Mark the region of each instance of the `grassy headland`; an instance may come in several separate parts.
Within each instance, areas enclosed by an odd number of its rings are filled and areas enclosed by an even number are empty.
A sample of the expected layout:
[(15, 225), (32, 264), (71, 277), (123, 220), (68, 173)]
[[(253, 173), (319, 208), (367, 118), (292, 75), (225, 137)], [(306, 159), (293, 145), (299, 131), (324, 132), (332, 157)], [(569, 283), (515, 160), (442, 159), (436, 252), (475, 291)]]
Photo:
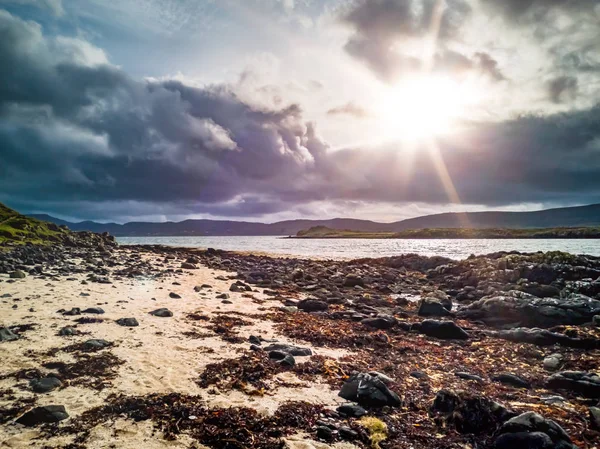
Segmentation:
[(19, 244), (31, 243), (36, 244), (42, 244), (60, 242), (70, 231), (54, 224), (42, 221), (22, 215), (15, 211), (0, 203), (0, 245), (4, 245), (8, 242)]
[(486, 229), (452, 228), (412, 229), (395, 233), (391, 232), (370, 232), (332, 229), (324, 226), (318, 226), (299, 231), (294, 238), (314, 239), (337, 238), (397, 239), (589, 239), (600, 238), (600, 228), (596, 227), (561, 228), (523, 229)]

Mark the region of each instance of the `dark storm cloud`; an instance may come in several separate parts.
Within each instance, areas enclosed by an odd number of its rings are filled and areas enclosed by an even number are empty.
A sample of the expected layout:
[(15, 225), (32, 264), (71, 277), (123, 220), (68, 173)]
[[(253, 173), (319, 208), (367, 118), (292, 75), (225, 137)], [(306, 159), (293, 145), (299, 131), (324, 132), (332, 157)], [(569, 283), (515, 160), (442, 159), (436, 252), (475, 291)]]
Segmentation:
[[(306, 122), (299, 107), (294, 104), (277, 109), (265, 109), (241, 100), (228, 85), (218, 85), (196, 88), (177, 81), (136, 82), (118, 68), (108, 64), (83, 41), (48, 38), (34, 22), (26, 22), (0, 11), (0, 146), (0, 200), (26, 209), (90, 218), (136, 215), (204, 213), (225, 216), (258, 216), (293, 209), (319, 201), (350, 201), (448, 203), (448, 194), (435, 167), (433, 153), (424, 147), (409, 152), (400, 145), (374, 146), (332, 151), (318, 134), (314, 124)], [(600, 199), (600, 108), (587, 110), (545, 117), (523, 117), (510, 122), (478, 124), (465, 136), (437, 140), (438, 149), (463, 203), (497, 205), (525, 202), (585, 202)]]

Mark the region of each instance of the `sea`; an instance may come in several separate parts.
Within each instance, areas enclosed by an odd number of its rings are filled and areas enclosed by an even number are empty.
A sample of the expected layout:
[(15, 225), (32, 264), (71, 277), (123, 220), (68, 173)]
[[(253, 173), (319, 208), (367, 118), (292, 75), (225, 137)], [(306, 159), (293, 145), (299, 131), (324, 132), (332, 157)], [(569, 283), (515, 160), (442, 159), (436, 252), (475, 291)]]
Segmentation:
[(226, 250), (260, 253), (307, 258), (332, 259), (347, 259), (395, 256), (412, 253), (427, 256), (441, 256), (457, 260), (464, 259), (472, 255), (479, 255), (502, 251), (536, 252), (561, 251), (577, 254), (600, 256), (600, 239), (296, 239), (274, 236), (205, 236), (188, 237), (118, 237), (117, 241), (122, 244), (151, 245), (157, 244), (171, 246), (197, 248), (212, 248)]

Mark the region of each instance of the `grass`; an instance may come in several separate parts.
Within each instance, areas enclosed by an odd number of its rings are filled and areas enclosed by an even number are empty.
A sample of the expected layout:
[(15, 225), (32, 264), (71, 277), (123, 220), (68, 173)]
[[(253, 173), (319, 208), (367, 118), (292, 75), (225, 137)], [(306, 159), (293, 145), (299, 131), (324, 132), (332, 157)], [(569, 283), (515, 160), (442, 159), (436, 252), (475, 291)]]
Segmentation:
[(373, 417), (364, 417), (359, 420), (359, 424), (366, 429), (369, 434), (369, 438), (373, 449), (379, 449), (380, 447), (379, 443), (383, 442), (387, 437), (387, 426), (384, 422), (377, 418)]
[(28, 243), (37, 244), (47, 244), (61, 241), (62, 237), (70, 232), (66, 229), (50, 223), (24, 216), (0, 203), (0, 245), (4, 245), (8, 243), (17, 244), (24, 244)]
[(600, 228), (594, 227), (568, 228), (517, 229), (499, 229), (446, 228), (414, 229), (397, 232), (369, 232), (350, 230), (339, 230), (317, 225), (307, 230), (298, 231), (296, 238), (356, 238), (379, 239), (555, 239), (559, 238), (572, 239), (587, 239), (600, 238)]

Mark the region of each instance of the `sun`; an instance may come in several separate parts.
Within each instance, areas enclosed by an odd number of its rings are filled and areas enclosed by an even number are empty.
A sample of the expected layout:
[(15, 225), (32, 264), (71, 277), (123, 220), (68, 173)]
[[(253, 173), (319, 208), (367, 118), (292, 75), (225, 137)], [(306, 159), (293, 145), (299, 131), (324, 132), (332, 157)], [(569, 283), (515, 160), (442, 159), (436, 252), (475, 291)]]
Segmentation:
[(379, 106), (378, 121), (381, 127), (382, 137), (387, 140), (404, 140), (413, 141), (450, 133), (456, 130), (459, 121), (468, 111), (469, 107), (477, 103), (480, 97), (478, 90), (474, 84), (467, 81), (459, 82), (448, 77), (428, 75), (405, 80), (391, 88), (387, 87), (383, 91)]

